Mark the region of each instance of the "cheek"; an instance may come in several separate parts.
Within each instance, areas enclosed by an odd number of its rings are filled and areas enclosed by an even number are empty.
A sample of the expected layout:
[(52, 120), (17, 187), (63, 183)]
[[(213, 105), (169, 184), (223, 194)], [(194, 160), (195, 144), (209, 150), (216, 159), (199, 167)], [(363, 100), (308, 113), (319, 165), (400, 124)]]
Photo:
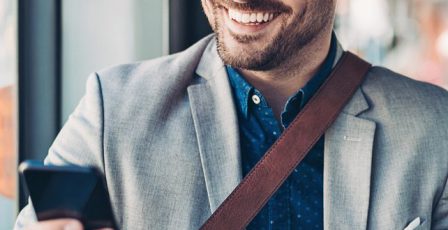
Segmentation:
[(323, 1), (321, 0), (286, 0), (281, 2), (283, 3), (283, 4), (289, 7), (293, 10), (293, 14), (294, 13), (302, 12), (307, 6), (307, 5), (317, 3), (315, 2)]
[(213, 26), (214, 24), (213, 8), (212, 3), (210, 0), (201, 0), (203, 9), (210, 24), (211, 25)]

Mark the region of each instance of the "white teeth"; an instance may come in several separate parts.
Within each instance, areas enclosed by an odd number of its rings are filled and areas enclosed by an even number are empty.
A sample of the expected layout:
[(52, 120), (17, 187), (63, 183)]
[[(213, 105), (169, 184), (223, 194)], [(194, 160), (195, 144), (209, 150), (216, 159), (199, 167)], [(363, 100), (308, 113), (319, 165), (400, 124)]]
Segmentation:
[(241, 22), (245, 23), (249, 23), (250, 21), (250, 15), (248, 14), (242, 14), (242, 17)]
[(270, 16), (269, 17), (270, 14), (269, 13), (265, 13), (264, 16), (263, 20), (266, 22), (268, 21)]
[(257, 14), (256, 13), (252, 13), (250, 17), (250, 22), (254, 23), (257, 22)]
[(274, 14), (272, 13), (266, 13), (260, 12), (248, 13), (242, 12), (235, 10), (229, 9), (228, 12), (229, 17), (234, 20), (241, 23), (245, 24), (254, 23), (259, 23), (268, 22), (274, 19)]
[(264, 13), (257, 13), (257, 22), (261, 23), (262, 21), (263, 23), (263, 17), (264, 19), (263, 14)]
[(236, 11), (235, 12), (234, 10), (235, 14), (233, 18), (235, 20), (239, 22), (243, 21), (242, 20), (242, 14), (240, 12)]

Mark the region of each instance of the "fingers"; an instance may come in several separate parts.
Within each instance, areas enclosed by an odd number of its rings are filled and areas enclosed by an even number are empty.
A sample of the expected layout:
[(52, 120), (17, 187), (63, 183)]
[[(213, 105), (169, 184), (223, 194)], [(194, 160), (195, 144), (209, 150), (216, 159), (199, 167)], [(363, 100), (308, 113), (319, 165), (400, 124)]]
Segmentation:
[(53, 220), (38, 222), (26, 228), (26, 230), (83, 230), (83, 226), (82, 225), (79, 221), (72, 219), (55, 219), (57, 220)]

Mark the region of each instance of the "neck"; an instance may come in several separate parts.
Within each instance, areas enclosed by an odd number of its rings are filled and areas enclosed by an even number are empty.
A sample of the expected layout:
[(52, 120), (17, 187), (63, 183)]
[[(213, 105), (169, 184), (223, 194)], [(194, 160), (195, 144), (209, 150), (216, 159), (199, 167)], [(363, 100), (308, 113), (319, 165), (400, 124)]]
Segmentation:
[(328, 36), (322, 36), (314, 41), (310, 42), (307, 46), (297, 51), (293, 58), (291, 58), (276, 68), (268, 71), (256, 71), (241, 69), (239, 70), (246, 80), (256, 88), (262, 92), (268, 103), (273, 110), (275, 117), (279, 119), (284, 106), (289, 97), (306, 85), (306, 84), (316, 73), (325, 60), (330, 48), (331, 42), (331, 33), (326, 33)]

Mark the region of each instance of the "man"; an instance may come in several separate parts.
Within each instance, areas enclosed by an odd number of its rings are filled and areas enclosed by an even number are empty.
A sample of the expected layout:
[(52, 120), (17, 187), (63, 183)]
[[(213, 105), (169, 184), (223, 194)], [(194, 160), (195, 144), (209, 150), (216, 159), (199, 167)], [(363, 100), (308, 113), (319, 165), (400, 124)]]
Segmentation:
[[(121, 229), (198, 229), (230, 193), (297, 114), (324, 81), (341, 56), (342, 50), (332, 32), (336, 0), (202, 0), (203, 7), (216, 35), (205, 38), (184, 52), (171, 56), (136, 64), (122, 65), (92, 74), (87, 83), (87, 93), (51, 148), (46, 162), (53, 164), (69, 164), (92, 165), (100, 168), (105, 175), (115, 214)], [(329, 130), (250, 224), (249, 229), (448, 229), (448, 93), (440, 88), (411, 80), (379, 67), (374, 67)], [(67, 219), (32, 224), (32, 211), (28, 206), (18, 218), (17, 229), (60, 229), (71, 226), (80, 230), (80, 224)]]

